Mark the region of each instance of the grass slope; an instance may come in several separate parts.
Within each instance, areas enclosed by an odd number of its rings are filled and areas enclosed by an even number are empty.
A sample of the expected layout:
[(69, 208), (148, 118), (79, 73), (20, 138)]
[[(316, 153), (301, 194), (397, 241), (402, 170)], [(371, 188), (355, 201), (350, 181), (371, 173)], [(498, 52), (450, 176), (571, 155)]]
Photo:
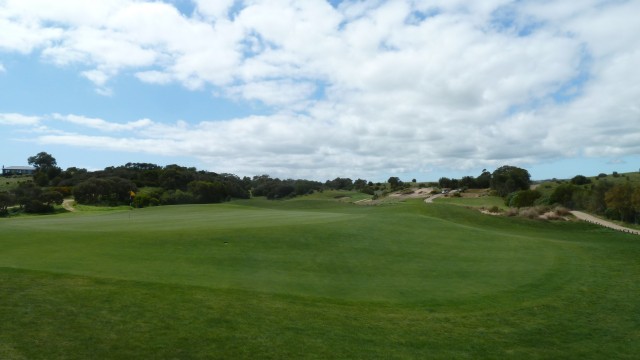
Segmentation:
[(640, 305), (635, 297), (640, 287), (640, 244), (637, 238), (584, 224), (539, 222), (485, 216), (462, 207), (416, 201), (387, 206), (364, 207), (317, 197), (287, 201), (244, 200), (228, 204), (150, 208), (132, 211), (94, 212), (0, 220), (0, 285), (0, 358), (392, 358), (633, 358), (640, 350)]
[(17, 187), (20, 183), (24, 182), (28, 182), (33, 180), (33, 176), (21, 175), (22, 176), (16, 175), (11, 176), (0, 176), (0, 192), (7, 191), (11, 190)]

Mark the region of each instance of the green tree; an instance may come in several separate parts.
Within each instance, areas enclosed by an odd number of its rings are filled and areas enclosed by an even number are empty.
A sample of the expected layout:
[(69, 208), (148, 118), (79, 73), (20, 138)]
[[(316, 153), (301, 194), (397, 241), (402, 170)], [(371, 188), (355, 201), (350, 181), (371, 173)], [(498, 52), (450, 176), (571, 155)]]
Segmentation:
[(493, 171), (491, 182), (491, 189), (495, 190), (499, 195), (503, 197), (513, 192), (520, 190), (525, 190), (529, 189), (531, 181), (530, 180), (530, 175), (528, 171), (524, 169), (512, 166), (503, 166)]
[(490, 172), (489, 172), (485, 169), (483, 169), (481, 174), (476, 178), (475, 185), (477, 188), (482, 189), (490, 188), (491, 184), (491, 180), (492, 176)]
[(355, 180), (354, 183), (354, 188), (359, 191), (366, 187), (367, 185), (367, 181), (359, 178), (360, 179)]
[(170, 190), (174, 190), (178, 189), (186, 191), (189, 183), (195, 180), (195, 175), (196, 171), (192, 168), (188, 168), (176, 165), (167, 165), (162, 171), (159, 176), (159, 180), (161, 187)]
[(9, 212), (8, 213), (8, 208), (16, 203), (16, 199), (14, 195), (8, 192), (0, 192), (0, 216), (7, 216)]
[(578, 187), (572, 184), (562, 184), (557, 187), (553, 191), (550, 196), (549, 201), (552, 204), (558, 204), (568, 208), (574, 209), (577, 208), (575, 200), (575, 194), (579, 191)]
[(84, 204), (107, 204), (111, 205), (128, 204), (130, 199), (130, 191), (137, 191), (137, 187), (130, 180), (119, 178), (97, 178), (93, 177), (86, 180), (75, 186), (73, 192), (75, 200), (79, 203)]
[(395, 190), (401, 187), (403, 183), (398, 177), (391, 177), (386, 181), (390, 184), (391, 190)]
[(618, 215), (620, 220), (628, 222), (634, 221), (636, 213), (632, 199), (635, 191), (634, 187), (630, 184), (625, 182), (625, 183), (616, 185), (605, 194), (605, 201), (607, 205), (607, 209)]
[(577, 185), (583, 185), (591, 183), (591, 180), (588, 178), (582, 175), (577, 175), (571, 179), (571, 183)]
[(461, 187), (465, 187), (469, 189), (477, 188), (477, 184), (476, 179), (472, 176), (465, 176), (461, 178), (459, 182)]
[(326, 186), (331, 189), (342, 190), (349, 190), (353, 188), (353, 183), (352, 179), (348, 178), (342, 178), (338, 177), (334, 179), (329, 181), (329, 180), (325, 182), (325, 186)]
[(61, 205), (63, 202), (63, 196), (60, 192), (52, 190), (46, 190), (48, 191), (43, 191), (41, 195), (40, 196), (40, 201), (48, 207), (53, 208), (53, 205)]
[(45, 186), (49, 184), (52, 180), (60, 175), (62, 171), (57, 165), (56, 159), (52, 155), (45, 152), (41, 152), (36, 155), (28, 158), (28, 163), (36, 168), (34, 176), (35, 181), (41, 186)]
[(15, 197), (15, 202), (17, 202), (25, 212), (32, 213), (43, 213), (52, 212), (54, 209), (53, 205), (62, 203), (63, 197), (61, 193), (51, 190), (43, 190), (32, 182), (20, 184), (16, 189), (12, 190)]
[(632, 205), (637, 214), (640, 214), (640, 186), (636, 186), (634, 190), (632, 196)]
[(195, 181), (188, 184), (188, 188), (195, 198), (197, 202), (202, 203), (219, 203), (224, 201), (228, 198), (228, 194), (225, 188), (223, 183), (219, 182)]
[(542, 195), (539, 191), (535, 190), (531, 190), (522, 190), (514, 193), (508, 197), (508, 201), (507, 205), (511, 207), (515, 207), (517, 208), (533, 206), (536, 200), (542, 197)]
[(452, 180), (449, 178), (445, 177), (441, 177), (438, 181), (438, 184), (440, 188), (452, 188)]

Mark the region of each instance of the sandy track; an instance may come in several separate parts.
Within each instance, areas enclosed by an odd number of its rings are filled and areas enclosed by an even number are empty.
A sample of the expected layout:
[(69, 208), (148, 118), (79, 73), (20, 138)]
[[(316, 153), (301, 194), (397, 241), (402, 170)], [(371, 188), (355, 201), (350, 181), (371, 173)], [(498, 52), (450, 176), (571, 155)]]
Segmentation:
[(441, 194), (435, 194), (429, 197), (425, 198), (424, 202), (427, 203), (431, 203), (437, 198), (443, 197), (445, 195), (440, 193)]
[(64, 209), (71, 212), (75, 212), (77, 210), (73, 207), (74, 199), (64, 199), (62, 205)]
[(602, 226), (612, 229), (620, 231), (637, 235), (640, 235), (640, 231), (638, 230), (627, 228), (608, 221), (604, 220), (583, 212), (577, 211), (571, 211), (572, 214), (577, 218), (581, 220), (596, 224)]

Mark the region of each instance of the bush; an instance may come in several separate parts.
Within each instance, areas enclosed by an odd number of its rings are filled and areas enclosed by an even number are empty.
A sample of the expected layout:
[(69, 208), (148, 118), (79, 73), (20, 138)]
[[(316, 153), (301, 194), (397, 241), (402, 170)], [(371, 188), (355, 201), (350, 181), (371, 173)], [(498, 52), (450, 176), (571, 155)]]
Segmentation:
[(26, 203), (24, 208), (26, 213), (44, 213), (53, 212), (54, 208), (50, 205), (48, 205), (38, 200), (31, 200)]
[(519, 213), (519, 215), (527, 218), (532, 219), (538, 218), (540, 214), (536, 208), (524, 208), (526, 209), (522, 209)]
[(52, 187), (51, 190), (58, 192), (64, 197), (68, 197), (72, 195), (73, 189), (72, 187), (68, 186), (61, 186), (57, 187)]
[(591, 180), (588, 178), (582, 175), (577, 175), (571, 179), (571, 183), (577, 185), (583, 185), (591, 183)]
[(170, 190), (161, 195), (160, 203), (167, 205), (188, 204), (195, 203), (195, 197), (190, 193), (185, 191), (179, 190)]
[(506, 200), (506, 204), (511, 207), (518, 207), (516, 208), (532, 206), (537, 199), (541, 198), (542, 194), (536, 190), (522, 190), (508, 195)]
[(506, 211), (505, 215), (510, 217), (517, 216), (519, 212), (517, 208), (510, 208)]
[(570, 210), (566, 208), (561, 206), (557, 206), (554, 210), (557, 215), (562, 216), (566, 216), (570, 214)]
[(621, 217), (619, 211), (618, 211), (614, 209), (608, 208), (604, 211), (604, 215), (609, 219), (618, 220), (620, 220)]
[(139, 208), (151, 206), (156, 206), (160, 204), (160, 200), (158, 198), (151, 196), (147, 194), (139, 194), (134, 198), (133, 202), (133, 206)]

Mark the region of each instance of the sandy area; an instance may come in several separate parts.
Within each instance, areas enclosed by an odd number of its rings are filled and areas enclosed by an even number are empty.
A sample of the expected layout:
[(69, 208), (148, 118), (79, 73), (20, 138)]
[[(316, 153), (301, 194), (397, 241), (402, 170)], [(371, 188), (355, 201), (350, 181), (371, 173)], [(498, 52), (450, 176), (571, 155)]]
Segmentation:
[(74, 199), (64, 199), (62, 205), (64, 209), (71, 212), (75, 212), (77, 210), (73, 207), (74, 201)]

